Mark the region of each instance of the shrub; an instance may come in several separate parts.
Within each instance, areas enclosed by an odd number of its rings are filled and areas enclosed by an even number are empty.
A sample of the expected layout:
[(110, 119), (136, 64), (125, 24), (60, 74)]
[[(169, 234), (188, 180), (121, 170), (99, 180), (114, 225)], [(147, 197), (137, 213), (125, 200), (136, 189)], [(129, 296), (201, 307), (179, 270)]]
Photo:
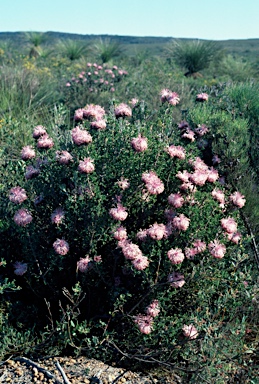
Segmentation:
[[(118, 359), (123, 355), (127, 360), (151, 364), (161, 363), (187, 372), (191, 371), (204, 377), (222, 378), (229, 357), (236, 372), (239, 366), (238, 354), (243, 352), (245, 329), (244, 313), (241, 307), (246, 301), (246, 290), (251, 281), (251, 262), (249, 243), (239, 212), (246, 199), (230, 187), (222, 185), (218, 170), (200, 157), (202, 153), (197, 144), (199, 138), (207, 133), (184, 121), (175, 121), (173, 115), (180, 96), (166, 88), (161, 93), (161, 102), (158, 112), (152, 115), (137, 101), (132, 109), (126, 104), (117, 102), (107, 111), (97, 105), (89, 105), (74, 113), (77, 118), (73, 130), (57, 129), (54, 135), (48, 128), (36, 127), (34, 131), (35, 156), (23, 163), (24, 181), (2, 191), (8, 217), (6, 226), (1, 236), (1, 245), (7, 264), (4, 276), (14, 275), (22, 289), (12, 300), (11, 313), (16, 314), (19, 308), (19, 320), (28, 328), (34, 321), (45, 336), (44, 349), (51, 340), (57, 349), (83, 352), (108, 359)], [(97, 129), (93, 122), (105, 120), (106, 128)], [(26, 313), (28, 304), (32, 307), (33, 319)], [(213, 366), (209, 374), (204, 367)]]

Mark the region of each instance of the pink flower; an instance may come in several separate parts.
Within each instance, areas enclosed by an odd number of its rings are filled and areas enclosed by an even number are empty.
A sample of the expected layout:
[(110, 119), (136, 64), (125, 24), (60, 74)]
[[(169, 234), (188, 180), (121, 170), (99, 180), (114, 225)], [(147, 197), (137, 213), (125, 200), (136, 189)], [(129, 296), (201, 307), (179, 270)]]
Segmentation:
[(190, 339), (196, 339), (198, 336), (199, 335), (197, 330), (193, 324), (189, 324), (191, 325), (184, 325), (182, 329), (183, 331), (184, 336), (189, 338)]
[(122, 240), (126, 240), (127, 238), (127, 232), (125, 227), (121, 226), (117, 228), (113, 234), (113, 236), (116, 240), (120, 241)]
[(69, 83), (68, 81), (66, 84), (67, 87), (70, 87), (71, 85), (70, 81)]
[(221, 219), (221, 225), (222, 227), (227, 233), (232, 234), (236, 232), (237, 230), (237, 224), (233, 218), (227, 217), (229, 218), (223, 219), (225, 218)]
[(133, 266), (136, 270), (142, 270), (146, 269), (149, 265), (149, 261), (147, 257), (145, 256), (140, 256), (138, 257), (137, 257), (131, 261)]
[(196, 188), (197, 189), (195, 185), (190, 182), (185, 182), (181, 184), (180, 189), (184, 191), (188, 191), (188, 190), (193, 193), (196, 192)]
[(56, 253), (60, 255), (66, 255), (68, 253), (69, 249), (69, 244), (63, 239), (58, 239), (53, 243), (53, 247)]
[(208, 167), (205, 163), (200, 157), (196, 157), (194, 160), (190, 160), (189, 162), (193, 167), (195, 171), (197, 170), (202, 171), (206, 171), (206, 172), (208, 171)]
[(160, 92), (161, 100), (163, 103), (167, 101), (170, 104), (176, 106), (180, 101), (179, 95), (175, 92), (173, 92), (168, 89), (164, 89)]
[(189, 181), (189, 177), (190, 175), (188, 171), (186, 170), (182, 171), (184, 172), (177, 171), (179, 172), (176, 175), (176, 177), (180, 179), (183, 182), (187, 183)]
[(136, 98), (132, 98), (130, 102), (130, 103), (132, 106), (133, 109), (138, 103), (140, 101)]
[(64, 210), (63, 209), (59, 207), (60, 208), (55, 209), (51, 215), (51, 221), (54, 225), (55, 224), (59, 225), (63, 220), (65, 216)]
[(212, 161), (213, 165), (216, 165), (220, 163), (221, 161), (221, 160), (217, 154), (215, 154), (214, 156), (213, 154)]
[(99, 130), (104, 130), (106, 127), (106, 123), (104, 119), (102, 119), (95, 121), (91, 122), (91, 125), (90, 123), (91, 128), (93, 128)]
[(201, 241), (202, 240), (198, 239), (194, 241), (193, 244), (194, 248), (196, 249), (197, 253), (201, 253), (205, 251), (206, 249), (206, 243)]
[(138, 314), (140, 315), (135, 316), (134, 321), (137, 325), (141, 333), (145, 334), (149, 334), (152, 332), (153, 326), (153, 317), (148, 315), (144, 315)]
[(237, 233), (226, 233), (227, 236), (230, 241), (236, 244), (238, 244), (242, 237), (242, 236), (240, 232), (235, 232)]
[(183, 261), (185, 257), (184, 254), (180, 248), (176, 248), (174, 249), (170, 249), (167, 253), (169, 259), (173, 265), (181, 264)]
[(151, 226), (150, 227), (147, 231), (147, 233), (152, 239), (157, 240), (161, 240), (164, 236), (166, 232), (166, 228), (164, 224), (158, 224), (156, 223)]
[(148, 230), (144, 229), (144, 230), (141, 229), (136, 235), (137, 239), (141, 241), (145, 241), (147, 237), (148, 233)]
[(9, 193), (9, 200), (14, 203), (16, 204), (20, 204), (26, 200), (28, 198), (26, 194), (26, 191), (22, 188), (18, 186), (19, 187), (15, 187), (11, 188), (10, 192)]
[(75, 110), (74, 115), (74, 120), (77, 121), (82, 121), (84, 117), (84, 111), (81, 107), (80, 109)]
[(26, 180), (32, 179), (33, 178), (39, 175), (40, 171), (39, 169), (34, 167), (31, 165), (29, 166), (27, 166), (26, 169), (25, 176)]
[(188, 122), (184, 120), (185, 121), (181, 121), (178, 125), (178, 128), (182, 130), (184, 129), (184, 130), (186, 129), (190, 129), (189, 123)]
[(93, 172), (95, 169), (95, 167), (92, 159), (88, 157), (89, 158), (84, 158), (84, 160), (80, 160), (79, 162), (78, 169), (79, 172), (88, 174)]
[(26, 146), (22, 148), (21, 155), (22, 160), (26, 160), (34, 158), (36, 154), (35, 155), (35, 150), (31, 147), (33, 146)]
[(172, 273), (168, 275), (168, 281), (173, 288), (180, 288), (185, 284), (184, 275), (181, 274), (177, 272), (173, 271)]
[(48, 134), (45, 134), (43, 135), (39, 138), (37, 142), (37, 146), (38, 148), (49, 149), (53, 147), (54, 146), (54, 142), (53, 142), (52, 138), (49, 137)]
[(83, 109), (83, 114), (84, 118), (91, 119), (96, 121), (98, 120), (102, 120), (105, 114), (105, 110), (101, 106), (92, 104), (88, 105)]
[(129, 180), (122, 177), (121, 178), (116, 184), (120, 187), (118, 188), (121, 188), (123, 190), (128, 189), (130, 185), (129, 181), (127, 181)]
[(94, 256), (93, 260), (94, 258), (94, 262), (99, 263), (103, 262), (102, 261), (102, 256), (101, 255), (98, 255)]
[(184, 134), (183, 133), (181, 137), (184, 138), (191, 140), (191, 142), (194, 142), (195, 140), (195, 132), (189, 129), (187, 130), (186, 131)]
[(79, 126), (76, 126), (76, 127), (72, 129), (72, 139), (74, 143), (74, 144), (79, 145), (88, 144), (92, 142), (92, 136), (85, 130), (81, 130)]
[(224, 208), (225, 200), (225, 196), (223, 191), (216, 189), (214, 189), (211, 193), (213, 198), (219, 202)]
[(166, 152), (172, 157), (176, 157), (182, 160), (185, 159), (185, 149), (181, 146), (176, 146), (172, 145), (167, 148), (166, 147)]
[(208, 101), (208, 97), (209, 97), (207, 93), (199, 93), (201, 94), (197, 94), (196, 97), (196, 101), (205, 102), (203, 101)]
[(202, 136), (206, 134), (209, 130), (207, 126), (204, 124), (200, 125), (199, 124), (197, 128), (195, 128), (195, 132), (198, 136)]
[(194, 258), (197, 254), (198, 253), (196, 248), (185, 248), (185, 252), (184, 250), (185, 255), (188, 260), (193, 260)]
[(132, 111), (130, 107), (126, 104), (125, 103), (121, 103), (116, 107), (114, 111), (115, 115), (117, 118), (122, 117), (131, 117), (132, 115)]
[(142, 251), (140, 249), (138, 245), (134, 244), (130, 241), (129, 240), (125, 240), (120, 242), (119, 246), (121, 246), (122, 250), (122, 252), (127, 260), (131, 260), (132, 261), (143, 257)]
[(139, 134), (137, 138), (133, 138), (131, 142), (131, 144), (133, 148), (136, 152), (141, 152), (145, 151), (148, 147), (147, 140), (147, 138), (143, 137)]
[(123, 221), (127, 218), (128, 214), (125, 207), (123, 207), (119, 202), (117, 205), (117, 208), (111, 208), (109, 212), (111, 216), (114, 220)]
[(86, 258), (80, 258), (80, 259), (77, 263), (77, 270), (78, 270), (83, 273), (87, 272), (91, 267), (91, 258), (90, 260), (89, 256), (84, 257)]
[(230, 198), (229, 198), (232, 203), (238, 207), (241, 208), (245, 205), (246, 201), (246, 200), (242, 194), (239, 192), (237, 191), (230, 195)]
[(29, 224), (32, 220), (33, 219), (31, 214), (25, 209), (21, 209), (17, 211), (14, 216), (14, 222), (18, 225), (24, 227)]
[(19, 261), (15, 262), (13, 266), (14, 266), (15, 270), (14, 268), (14, 274), (18, 276), (21, 276), (27, 272), (27, 263), (17, 262)]
[(181, 208), (184, 203), (184, 199), (181, 195), (180, 193), (175, 193), (177, 194), (170, 194), (168, 198), (168, 203), (176, 208)]
[(35, 127), (33, 133), (33, 138), (37, 139), (42, 136), (46, 134), (47, 134), (45, 127), (41, 125), (39, 125)]
[(209, 251), (212, 256), (216, 258), (223, 258), (226, 252), (226, 248), (224, 244), (221, 244), (218, 240), (214, 240), (208, 244)]
[(172, 221), (172, 223), (175, 229), (186, 231), (188, 228), (190, 223), (190, 219), (185, 216), (186, 215), (181, 214), (180, 215), (175, 217)]
[(146, 308), (146, 314), (152, 317), (153, 317), (153, 318), (158, 316), (160, 312), (159, 304), (158, 300), (153, 300), (151, 304)]
[(73, 158), (68, 151), (56, 151), (56, 159), (59, 164), (63, 164), (65, 165), (69, 164), (70, 160), (71, 162)]
[(218, 180), (219, 176), (218, 171), (212, 167), (207, 171), (207, 181), (213, 183), (217, 180)]
[(199, 186), (203, 186), (206, 182), (208, 177), (207, 171), (200, 170), (196, 170), (191, 174), (190, 175), (190, 181), (194, 184)]
[(155, 195), (161, 194), (164, 190), (164, 186), (163, 182), (159, 179), (155, 172), (151, 171), (148, 173), (143, 173), (142, 176), (142, 180), (145, 182), (146, 186), (147, 189), (150, 194)]

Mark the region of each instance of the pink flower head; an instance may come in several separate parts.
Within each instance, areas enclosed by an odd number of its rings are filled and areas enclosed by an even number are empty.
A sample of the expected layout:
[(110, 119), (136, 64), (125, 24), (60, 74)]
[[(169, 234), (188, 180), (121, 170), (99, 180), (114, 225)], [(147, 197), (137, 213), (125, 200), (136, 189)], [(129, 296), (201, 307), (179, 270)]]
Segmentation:
[(122, 253), (124, 254), (125, 258), (132, 261), (143, 257), (142, 251), (140, 249), (138, 245), (134, 244), (130, 241), (128, 240), (126, 240), (119, 243), (122, 249)]
[(177, 171), (179, 172), (176, 175), (176, 177), (180, 179), (183, 182), (187, 183), (189, 181), (189, 177), (190, 175), (188, 171), (186, 170), (182, 171), (184, 172)]
[(56, 209), (55, 209), (51, 215), (51, 221), (54, 225), (55, 224), (59, 225), (63, 220), (65, 216), (65, 214), (64, 210), (60, 207)]
[(75, 110), (74, 115), (74, 120), (77, 121), (82, 121), (84, 117), (84, 111), (81, 107), (80, 109)]
[(31, 179), (39, 175), (40, 171), (39, 169), (34, 167), (31, 165), (30, 165), (26, 167), (25, 177), (27, 181), (28, 180)]
[(68, 253), (69, 249), (69, 244), (63, 239), (58, 239), (53, 243), (53, 247), (56, 253), (60, 255), (66, 255)]
[(208, 167), (205, 163), (200, 157), (196, 157), (194, 160), (190, 160), (189, 163), (191, 164), (195, 171), (197, 170), (204, 171), (208, 171)]
[(188, 228), (190, 223), (190, 219), (185, 216), (184, 214), (180, 214), (180, 215), (175, 217), (172, 221), (172, 223), (175, 229), (186, 231)]
[(190, 181), (194, 184), (199, 186), (203, 186), (206, 182), (208, 177), (208, 175), (207, 171), (201, 170), (195, 170), (194, 172), (190, 174)]
[(197, 188), (196, 187), (195, 185), (190, 182), (185, 182), (181, 184), (180, 189), (183, 191), (191, 191), (189, 192), (195, 193)]
[(113, 234), (113, 236), (116, 240), (120, 241), (128, 239), (127, 238), (127, 232), (125, 227), (121, 226), (117, 228)]
[(142, 230), (142, 228), (136, 235), (137, 239), (141, 241), (145, 241), (147, 239), (148, 231), (147, 229)]
[(27, 198), (26, 191), (22, 188), (18, 186), (19, 187), (15, 187), (11, 188), (10, 192), (9, 193), (9, 200), (14, 203), (16, 204), (20, 204), (26, 200)]
[(95, 261), (93, 262), (100, 263), (102, 262), (102, 256), (100, 255), (95, 255), (93, 259)]
[(146, 314), (152, 317), (153, 317), (153, 318), (158, 316), (160, 312), (160, 308), (158, 300), (153, 300), (150, 305), (146, 308)]
[(151, 333), (153, 328), (153, 317), (149, 315), (144, 315), (138, 314), (140, 315), (135, 316), (134, 321), (137, 325), (141, 333), (146, 334), (146, 335)]
[(185, 284), (184, 275), (181, 274), (177, 272), (173, 271), (172, 273), (168, 275), (168, 281), (173, 288), (180, 288)]
[(216, 200), (224, 207), (225, 201), (225, 197), (224, 192), (220, 190), (215, 188), (211, 193), (213, 198)]
[(147, 140), (147, 138), (141, 136), (141, 134), (139, 134), (137, 138), (133, 138), (131, 142), (131, 144), (133, 148), (136, 152), (141, 152), (145, 151), (148, 147)]
[(184, 130), (186, 129), (190, 129), (189, 123), (188, 122), (184, 120), (185, 121), (181, 121), (178, 125), (178, 128), (182, 130), (184, 129)]
[(141, 271), (145, 269), (149, 266), (149, 261), (147, 257), (142, 255), (142, 256), (137, 257), (131, 261), (133, 266), (136, 270), (140, 270)]
[(181, 264), (183, 261), (185, 257), (184, 254), (180, 248), (176, 248), (174, 249), (170, 249), (167, 253), (169, 259), (173, 265)]
[(45, 127), (41, 125), (39, 125), (35, 127), (33, 133), (33, 138), (36, 139), (37, 139), (42, 136), (46, 134), (47, 133)]
[(177, 194), (170, 194), (168, 198), (168, 203), (174, 207), (177, 208), (183, 207), (182, 206), (184, 203), (184, 199), (180, 193), (175, 193)]
[(226, 252), (226, 248), (224, 244), (221, 244), (218, 240), (214, 240), (208, 244), (209, 251), (212, 256), (216, 258), (223, 258)]
[(132, 98), (130, 102), (130, 103), (132, 106), (133, 109), (138, 103), (140, 101), (136, 98)]
[(71, 85), (70, 81), (69, 83), (68, 81), (66, 84), (67, 87), (70, 87)]
[(104, 119), (99, 119), (101, 120), (98, 120), (91, 122), (90, 126), (92, 126), (90, 127), (98, 130), (104, 130), (106, 127), (106, 123)]
[(150, 227), (147, 231), (147, 233), (152, 239), (157, 240), (161, 240), (164, 236), (166, 232), (166, 228), (164, 224), (158, 224), (156, 223), (151, 226)]
[(25, 227), (25, 226), (29, 224), (32, 220), (33, 219), (31, 214), (30, 214), (28, 210), (22, 208), (15, 213), (14, 218), (14, 222), (19, 226)]
[(180, 101), (179, 95), (175, 92), (173, 92), (168, 89), (163, 89), (160, 93), (160, 98), (163, 103), (166, 102), (167, 102), (172, 105), (177, 105)]
[(37, 147), (40, 148), (45, 149), (49, 149), (53, 147), (54, 145), (53, 139), (48, 136), (48, 134), (44, 134), (46, 135), (42, 135), (38, 140), (37, 143)]
[(92, 159), (88, 157), (89, 158), (84, 158), (84, 160), (80, 160), (79, 163), (78, 167), (78, 171), (82, 173), (86, 173), (88, 174), (93, 172), (95, 168), (94, 164)]
[(36, 154), (35, 155), (35, 150), (31, 147), (33, 146), (26, 146), (22, 148), (21, 155), (22, 160), (28, 160), (34, 158)]
[(227, 233), (232, 234), (236, 232), (237, 230), (237, 225), (236, 221), (232, 218), (228, 217), (229, 218), (223, 219), (225, 218), (221, 219), (221, 225), (222, 227)]
[(96, 121), (98, 120), (102, 120), (105, 114), (105, 110), (99, 105), (89, 104), (91, 105), (86, 105), (83, 109), (83, 114), (84, 118)]
[(164, 190), (164, 185), (163, 183), (156, 174), (155, 172), (151, 171), (148, 173), (143, 173), (142, 176), (142, 180), (145, 182), (146, 186), (147, 189), (150, 194), (155, 195), (161, 194)]
[(246, 200), (242, 194), (239, 192), (238, 191), (234, 192), (234, 193), (230, 195), (230, 201), (235, 205), (240, 208), (241, 208), (245, 205), (246, 201)]
[(216, 165), (220, 163), (221, 161), (221, 160), (217, 154), (215, 154), (214, 156), (213, 154), (212, 161), (213, 165)]
[(123, 117), (131, 117), (132, 115), (132, 111), (130, 107), (126, 104), (125, 103), (121, 103), (116, 107), (114, 111), (116, 118)]
[(183, 133), (181, 137), (184, 138), (188, 139), (192, 142), (196, 141), (195, 140), (195, 132), (189, 129), (187, 130), (186, 131), (184, 134)]
[(204, 136), (207, 132), (208, 134), (209, 129), (208, 128), (205, 124), (201, 124), (203, 125), (199, 125), (197, 126), (199, 127), (195, 128), (195, 133), (199, 136)]
[(184, 336), (190, 339), (195, 339), (197, 338), (199, 334), (197, 330), (193, 324), (189, 324), (191, 325), (184, 325), (182, 329), (183, 331)]
[(196, 248), (185, 248), (185, 252), (184, 250), (185, 255), (188, 260), (193, 260), (194, 258), (197, 254), (198, 253)]
[(219, 176), (218, 171), (212, 167), (207, 171), (207, 181), (213, 183), (217, 180), (218, 180)]
[(116, 184), (120, 187), (118, 188), (121, 188), (123, 190), (128, 189), (130, 185), (129, 181), (127, 181), (129, 180), (122, 177), (121, 178)]
[(85, 130), (81, 130), (79, 126), (76, 126), (76, 127), (72, 129), (72, 139), (74, 143), (74, 144), (79, 145), (88, 144), (92, 142), (92, 136)]
[(69, 164), (70, 160), (71, 162), (73, 158), (68, 151), (56, 151), (56, 159), (59, 164), (63, 164), (65, 165)]
[(16, 261), (13, 266), (14, 266), (15, 270), (14, 268), (14, 274), (18, 276), (21, 276), (27, 272), (27, 263), (24, 263)]
[(91, 258), (90, 260), (89, 256), (84, 257), (86, 258), (80, 258), (80, 259), (77, 263), (77, 270), (78, 270), (83, 273), (86, 273), (91, 267)]
[(125, 207), (123, 207), (119, 202), (117, 205), (117, 208), (111, 208), (109, 212), (111, 216), (114, 220), (123, 221), (127, 218), (128, 214)]
[(170, 209), (166, 209), (164, 212), (164, 214), (166, 218), (170, 223), (176, 215), (176, 212), (174, 210)]
[(186, 159), (185, 158), (185, 153), (186, 155), (185, 149), (181, 146), (176, 146), (172, 145), (167, 148), (166, 147), (166, 151), (172, 158), (175, 157), (176, 157), (182, 160)]
[(200, 239), (196, 239), (193, 243), (193, 247), (196, 249), (197, 253), (201, 253), (205, 251), (206, 249), (206, 243), (201, 241)]
[(238, 244), (242, 237), (241, 233), (239, 232), (235, 232), (237, 233), (227, 233), (228, 240), (229, 240), (234, 243), (237, 244)]
[(207, 93), (199, 93), (201, 94), (197, 94), (196, 97), (196, 101), (205, 102), (203, 101), (208, 101), (208, 97), (209, 97)]

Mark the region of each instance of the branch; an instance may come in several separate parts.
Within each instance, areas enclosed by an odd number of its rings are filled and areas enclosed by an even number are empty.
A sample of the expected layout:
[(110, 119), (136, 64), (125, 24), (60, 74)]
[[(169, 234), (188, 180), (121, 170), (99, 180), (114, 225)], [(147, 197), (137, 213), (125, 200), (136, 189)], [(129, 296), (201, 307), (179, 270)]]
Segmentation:
[(68, 379), (64, 371), (60, 365), (58, 361), (57, 360), (56, 365), (61, 374), (65, 384), (71, 384), (71, 383)]
[(24, 357), (17, 357), (12, 360), (17, 361), (18, 361), (26, 363), (26, 364), (34, 367), (38, 369), (37, 370), (41, 372), (45, 375), (50, 379), (55, 380), (53, 381), (57, 384), (64, 384), (58, 380), (53, 374), (44, 368), (43, 368), (36, 363), (29, 359)]

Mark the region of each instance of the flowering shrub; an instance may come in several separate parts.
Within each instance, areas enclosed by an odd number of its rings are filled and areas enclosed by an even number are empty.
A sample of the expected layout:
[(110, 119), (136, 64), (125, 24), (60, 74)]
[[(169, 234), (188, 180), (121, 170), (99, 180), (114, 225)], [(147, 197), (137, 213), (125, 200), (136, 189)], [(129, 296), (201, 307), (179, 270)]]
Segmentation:
[[(118, 352), (123, 348), (130, 354), (135, 352), (145, 360), (170, 358), (171, 363), (180, 357), (184, 360), (199, 346), (198, 341), (206, 343), (231, 320), (243, 332), (238, 316), (233, 318), (234, 302), (244, 291), (243, 276), (238, 269), (238, 264), (245, 259), (243, 248), (246, 243), (246, 233), (239, 214), (246, 201), (241, 193), (220, 182), (220, 174), (212, 164), (212, 156), (205, 161), (202, 151), (197, 144), (199, 137), (209, 133), (209, 127), (192, 127), (186, 122), (174, 121), (173, 112), (181, 98), (173, 92), (166, 90), (168, 102), (164, 101), (152, 121), (134, 119), (139, 105), (134, 105), (132, 110), (127, 104), (118, 103), (109, 111), (92, 104), (75, 111), (75, 127), (70, 130), (60, 130), (59, 135), (52, 138), (47, 129), (36, 127), (33, 134), (35, 142), (26, 156), (27, 150), (21, 147), (21, 156), (24, 166), (24, 183), (13, 185), (8, 192), (9, 227), (5, 234), (7, 244), (7, 262), (15, 268), (8, 273), (16, 275), (23, 292), (22, 301), (30, 297), (35, 308), (44, 307), (44, 300), (48, 302), (48, 310), (58, 325), (53, 327), (53, 333), (58, 337), (65, 333), (67, 343), (80, 349), (109, 348)], [(105, 120), (105, 127), (97, 129), (91, 123)], [(182, 135), (187, 130), (193, 130), (193, 140)], [(226, 305), (232, 308), (229, 314), (224, 310)], [(61, 321), (57, 304), (63, 312)]]

